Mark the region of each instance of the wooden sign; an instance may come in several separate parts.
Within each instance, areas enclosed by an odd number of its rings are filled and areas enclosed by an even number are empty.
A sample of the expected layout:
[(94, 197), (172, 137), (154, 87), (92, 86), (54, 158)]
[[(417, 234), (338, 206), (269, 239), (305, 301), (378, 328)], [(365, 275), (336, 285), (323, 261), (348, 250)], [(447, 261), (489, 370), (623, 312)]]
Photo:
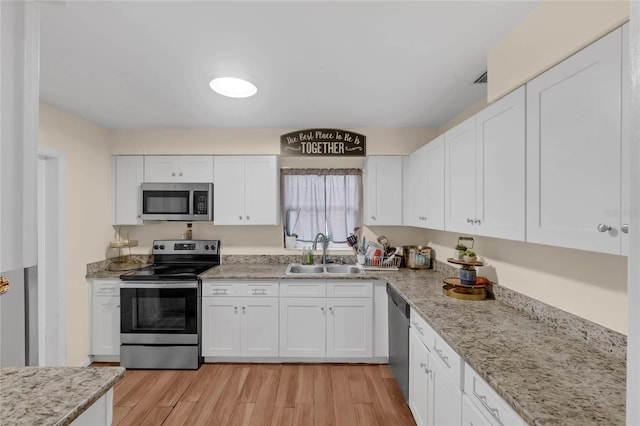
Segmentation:
[(281, 136), (281, 156), (301, 156), (310, 157), (333, 156), (366, 156), (366, 136), (354, 132), (336, 129), (307, 129), (289, 133)]

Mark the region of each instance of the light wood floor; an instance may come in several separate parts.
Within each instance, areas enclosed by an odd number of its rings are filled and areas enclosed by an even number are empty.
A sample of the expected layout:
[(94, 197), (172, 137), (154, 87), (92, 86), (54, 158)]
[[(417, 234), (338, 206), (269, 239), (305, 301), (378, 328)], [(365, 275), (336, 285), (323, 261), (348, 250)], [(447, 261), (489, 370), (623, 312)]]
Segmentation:
[[(385, 365), (302, 364), (203, 364), (198, 371), (166, 370), (128, 370), (124, 379), (114, 387), (114, 425), (270, 425), (285, 426), (289, 425), (402, 426), (416, 425), (387, 364)], [(105, 363), (96, 363), (92, 366), (110, 365)]]

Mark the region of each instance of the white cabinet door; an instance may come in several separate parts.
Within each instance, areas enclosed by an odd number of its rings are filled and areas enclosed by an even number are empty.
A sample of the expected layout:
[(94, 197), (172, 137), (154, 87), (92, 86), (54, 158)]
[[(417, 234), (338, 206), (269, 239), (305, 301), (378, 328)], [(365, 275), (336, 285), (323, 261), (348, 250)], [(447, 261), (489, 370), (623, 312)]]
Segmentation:
[(273, 357), (278, 356), (279, 342), (279, 329), (278, 325), (279, 315), (279, 304), (277, 298), (261, 297), (248, 297), (242, 299), (241, 326), (241, 356), (268, 357)]
[(274, 156), (215, 156), (214, 161), (214, 223), (220, 225), (239, 225), (243, 224), (260, 225), (278, 225), (280, 220), (279, 207), (280, 203), (278, 158)]
[(120, 351), (120, 301), (119, 296), (94, 296), (92, 311), (92, 355), (119, 355)]
[(112, 225), (138, 225), (143, 223), (141, 218), (140, 209), (140, 185), (143, 181), (144, 175), (144, 162), (142, 156), (112, 156), (112, 173), (113, 177), (112, 202), (113, 211), (112, 220)]
[(390, 226), (402, 224), (402, 165), (403, 157), (399, 156), (374, 156), (367, 157), (364, 170), (365, 188), (365, 206), (364, 221), (366, 225), (373, 225)]
[(476, 223), (475, 232), (480, 235), (523, 241), (525, 237), (525, 88), (521, 87), (476, 115), (476, 187), (476, 211), (474, 217)]
[(475, 116), (474, 116), (445, 133), (445, 230), (453, 232), (473, 233), (475, 228), (474, 222), (476, 209), (475, 204), (475, 139)]
[(622, 125), (622, 131), (621, 180), (621, 255), (629, 256), (629, 226), (631, 218), (631, 202), (630, 198), (631, 194), (631, 129), (633, 125), (630, 116), (630, 108), (631, 102), (630, 95), (632, 82), (631, 81), (631, 71), (629, 37), (629, 23), (622, 26), (622, 117), (621, 121)]
[(245, 207), (244, 202), (245, 198), (244, 191), (244, 158), (239, 156), (216, 156), (214, 159), (214, 223), (217, 225), (233, 225), (244, 224)]
[(213, 182), (213, 156), (144, 156), (144, 182), (179, 182), (202, 183), (208, 183)]
[(433, 423), (429, 420), (430, 408), (433, 404), (429, 402), (433, 396), (433, 392), (428, 374), (429, 370), (429, 352), (416, 334), (412, 327), (409, 334), (410, 339), (409, 376), (409, 384), (410, 388), (409, 395), (409, 405), (418, 426), (425, 426)]
[(326, 301), (328, 310), (327, 325), (327, 358), (346, 358), (350, 357), (367, 358), (372, 356), (372, 321), (372, 300), (368, 298), (330, 298)]
[(445, 152), (444, 135), (435, 139), (426, 145), (425, 168), (419, 172), (424, 173), (426, 181), (425, 187), (426, 191), (426, 215), (421, 226), (431, 229), (444, 230), (444, 217), (445, 211), (444, 207), (445, 197)]
[(430, 359), (429, 366), (430, 372), (429, 376), (433, 384), (433, 397), (429, 400), (432, 417), (430, 424), (441, 426), (456, 426), (461, 424), (462, 418), (462, 392), (460, 389), (460, 383), (453, 380), (434, 354), (430, 354)]
[(244, 158), (245, 164), (245, 185), (244, 189), (245, 199), (245, 223), (249, 225), (276, 225), (280, 223), (280, 191), (279, 164), (278, 157), (274, 156), (249, 156)]
[(325, 357), (326, 351), (326, 298), (282, 298), (280, 302), (280, 357)]
[(214, 181), (213, 162), (213, 156), (178, 156), (178, 167), (177, 180), (181, 182), (198, 183), (210, 183)]
[(237, 356), (241, 355), (240, 322), (240, 310), (242, 299), (235, 297), (202, 297), (202, 356)]
[(428, 161), (428, 144), (413, 152), (409, 157), (409, 182), (407, 186), (409, 189), (408, 197), (409, 199), (407, 204), (411, 212), (408, 225), (419, 227), (426, 227), (426, 223), (428, 212), (428, 194), (427, 185), (425, 181), (424, 173), (426, 169)]
[(461, 424), (464, 426), (492, 426), (491, 424), (469, 399), (466, 395), (463, 395), (462, 400), (462, 420)]
[[(551, 69), (527, 84), (527, 241), (532, 242), (616, 254), (620, 253), (620, 216), (615, 214), (621, 205), (621, 30), (616, 30)], [(600, 223), (603, 232), (598, 230)]]

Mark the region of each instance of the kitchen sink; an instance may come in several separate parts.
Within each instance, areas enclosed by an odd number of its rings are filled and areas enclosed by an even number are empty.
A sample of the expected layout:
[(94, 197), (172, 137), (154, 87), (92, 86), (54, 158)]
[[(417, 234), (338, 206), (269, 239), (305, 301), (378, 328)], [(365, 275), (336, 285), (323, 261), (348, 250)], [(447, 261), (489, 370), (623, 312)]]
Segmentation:
[(289, 264), (287, 269), (285, 272), (286, 275), (327, 275), (331, 274), (334, 275), (341, 274), (346, 275), (363, 274), (366, 272), (359, 267), (354, 265), (313, 265)]

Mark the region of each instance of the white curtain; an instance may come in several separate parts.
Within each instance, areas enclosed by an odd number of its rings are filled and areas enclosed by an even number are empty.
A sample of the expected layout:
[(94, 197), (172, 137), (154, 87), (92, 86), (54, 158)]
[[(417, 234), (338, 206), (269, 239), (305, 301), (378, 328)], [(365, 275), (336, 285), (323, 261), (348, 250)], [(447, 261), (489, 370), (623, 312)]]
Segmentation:
[(355, 227), (359, 226), (360, 218), (360, 198), (361, 174), (284, 174), (283, 189), (284, 196), (285, 230), (288, 234), (296, 233), (299, 241), (312, 242), (318, 233), (330, 235), (333, 242), (340, 243), (346, 242), (346, 237), (353, 233)]

